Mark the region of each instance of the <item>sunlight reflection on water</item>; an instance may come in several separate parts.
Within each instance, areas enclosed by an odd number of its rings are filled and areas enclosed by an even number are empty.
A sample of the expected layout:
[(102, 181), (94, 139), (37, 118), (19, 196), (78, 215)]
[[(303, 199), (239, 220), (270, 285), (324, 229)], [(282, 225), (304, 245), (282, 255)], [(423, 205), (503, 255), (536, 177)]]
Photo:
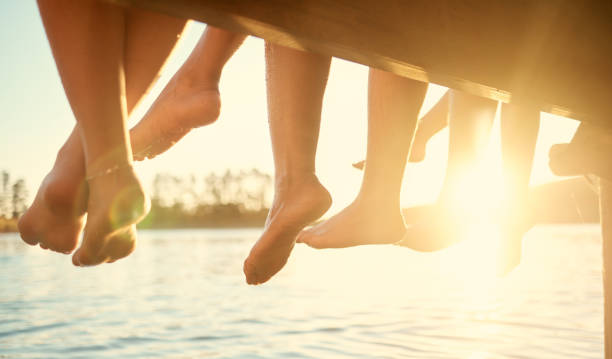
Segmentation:
[(15, 235), (0, 235), (0, 357), (17, 358), (208, 358), (374, 358), (599, 358), (603, 356), (603, 325), (601, 275), (601, 241), (598, 226), (538, 226), (526, 236), (523, 264), (505, 280), (473, 273), (491, 271), (484, 261), (474, 268), (474, 258), (489, 256), (488, 251), (471, 256), (479, 247), (467, 242), (437, 253), (425, 254), (394, 246), (366, 247), (320, 252), (298, 245), (287, 267), (265, 286), (249, 287), (243, 281), (242, 262), (261, 230), (185, 230), (141, 232), (139, 246), (131, 257), (111, 265), (83, 269), (72, 267), (68, 257), (23, 245)]

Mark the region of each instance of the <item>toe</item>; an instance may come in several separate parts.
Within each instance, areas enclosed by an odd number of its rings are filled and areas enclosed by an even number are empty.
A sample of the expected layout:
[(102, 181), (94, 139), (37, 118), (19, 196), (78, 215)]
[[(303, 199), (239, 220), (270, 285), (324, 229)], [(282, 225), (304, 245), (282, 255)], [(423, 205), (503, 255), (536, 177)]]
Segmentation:
[(18, 222), (18, 229), (21, 237), (24, 242), (28, 244), (33, 246), (39, 243), (41, 238), (36, 234), (31, 226), (27, 224), (23, 217), (21, 217)]
[(243, 272), (244, 272), (247, 284), (252, 285), (256, 285), (260, 283), (260, 281), (258, 281), (257, 271), (255, 265), (253, 265), (251, 261), (247, 258), (244, 263), (243, 268)]
[(117, 260), (128, 256), (134, 251), (136, 241), (132, 238), (112, 238), (108, 243), (104, 249), (104, 251), (109, 258), (109, 262), (113, 262)]
[(21, 232), (21, 237), (23, 241), (29, 245), (34, 246), (38, 244), (39, 244), (39, 239), (37, 236), (33, 236), (25, 235), (22, 233)]
[(77, 266), (93, 266), (104, 262), (108, 259), (106, 257), (99, 254), (95, 254), (93, 253), (85, 247), (80, 247), (74, 254), (72, 258), (73, 264)]

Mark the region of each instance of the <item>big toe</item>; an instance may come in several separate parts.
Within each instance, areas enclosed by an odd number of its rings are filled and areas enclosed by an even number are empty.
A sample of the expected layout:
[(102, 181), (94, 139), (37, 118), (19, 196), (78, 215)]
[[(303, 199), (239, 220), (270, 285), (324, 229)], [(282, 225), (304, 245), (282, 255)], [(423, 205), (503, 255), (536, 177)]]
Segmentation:
[(117, 260), (128, 256), (134, 251), (136, 243), (136, 239), (135, 226), (131, 226), (129, 229), (124, 232), (116, 234), (109, 240), (104, 250), (109, 259), (109, 262), (113, 262)]
[(92, 266), (100, 264), (106, 261), (107, 258), (103, 256), (99, 253), (95, 253), (95, 252), (87, 248), (82, 246), (73, 254), (72, 261), (75, 266)]

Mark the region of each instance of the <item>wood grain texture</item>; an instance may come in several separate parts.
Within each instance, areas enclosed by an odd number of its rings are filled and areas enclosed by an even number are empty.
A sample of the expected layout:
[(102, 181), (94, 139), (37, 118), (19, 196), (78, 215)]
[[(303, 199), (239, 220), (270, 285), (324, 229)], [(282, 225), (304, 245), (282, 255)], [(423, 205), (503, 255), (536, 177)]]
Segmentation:
[(431, 82), (495, 99), (536, 107), (546, 111), (612, 126), (610, 119), (612, 91), (612, 1), (586, 0), (507, 0), (503, 1), (485, 0), (381, 0), (377, 1), (355, 0), (110, 0), (115, 3), (146, 8), (177, 16), (195, 19), (219, 27), (256, 36), (278, 44), (327, 54), (390, 71), (419, 80)]

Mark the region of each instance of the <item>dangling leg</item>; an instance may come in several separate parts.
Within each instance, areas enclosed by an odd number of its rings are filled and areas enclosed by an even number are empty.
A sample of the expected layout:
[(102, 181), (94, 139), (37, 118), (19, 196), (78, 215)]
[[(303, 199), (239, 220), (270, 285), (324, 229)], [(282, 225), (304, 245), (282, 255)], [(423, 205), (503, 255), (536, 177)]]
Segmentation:
[(397, 244), (421, 251), (436, 251), (447, 247), (457, 242), (461, 237), (461, 228), (464, 224), (463, 212), (457, 205), (457, 195), (462, 192), (467, 180), (472, 182), (475, 178), (470, 178), (471, 170), (478, 161), (488, 140), (497, 105), (495, 101), (461, 92), (452, 91), (450, 98), (449, 145), (447, 168), (444, 183), (436, 205), (421, 221), (409, 227), (402, 241)]
[[(41, 247), (68, 254), (75, 248), (83, 226), (85, 213), (87, 209), (88, 187), (85, 182), (85, 158), (77, 125), (59, 152), (53, 168), (43, 181), (32, 205), (20, 219), (19, 228), (22, 238), (28, 243), (34, 245), (40, 243)], [(130, 112), (154, 81), (157, 75), (184, 28), (186, 20), (140, 10), (128, 10), (125, 29), (126, 34), (124, 59), (126, 83), (126, 98), (128, 109)], [(43, 17), (52, 15), (46, 13), (48, 7), (53, 5), (41, 0), (41, 10)]]
[(304, 227), (324, 214), (331, 204), (331, 199), (327, 191), (320, 183), (315, 174), (315, 159), (322, 106), (322, 101), (330, 65), (330, 57), (304, 52), (266, 43), (267, 76), (269, 121), (275, 168), (275, 193), (273, 203), (268, 216), (263, 234), (254, 246), (244, 264), (244, 271), (247, 283), (252, 284), (264, 283), (282, 268), (287, 260), (295, 243), (295, 237)]
[[(420, 162), (424, 160), (426, 152), (426, 147), (429, 140), (436, 134), (448, 125), (449, 99), (450, 95), (450, 91), (447, 91), (440, 99), (436, 105), (427, 112), (418, 122), (409, 154), (408, 162)], [(365, 165), (365, 160), (353, 164), (353, 167), (362, 170)]]
[(426, 146), (429, 140), (436, 134), (448, 125), (449, 101), (451, 92), (449, 89), (440, 99), (436, 105), (419, 120), (409, 156), (409, 162), (419, 162), (424, 160), (426, 152)]
[(501, 121), (501, 135), (504, 187), (504, 203), (501, 221), (502, 225), (500, 255), (498, 269), (498, 273), (502, 275), (508, 273), (520, 263), (521, 256), (523, 235), (532, 227), (534, 222), (528, 201), (529, 183), (540, 122), (540, 116), (537, 110), (505, 104), (502, 106)]
[(172, 78), (141, 121), (131, 130), (133, 142), (134, 158), (140, 160), (153, 157), (169, 149), (192, 129), (206, 125), (215, 121), (219, 115), (221, 103), (218, 87), (222, 71), (225, 65), (245, 39), (245, 35), (237, 34), (208, 26), (204, 34), (185, 63)]
[(379, 70), (371, 69), (369, 79), (368, 140), (365, 171), (360, 191), (353, 203), (341, 212), (324, 222), (300, 233), (298, 241), (303, 242), (314, 248), (339, 248), (369, 244), (386, 244), (398, 242), (404, 233), (405, 228), (400, 209), (400, 190), (409, 147), (413, 137), (418, 114), (426, 92), (427, 84), (405, 78)]
[(127, 255), (133, 248), (133, 224), (142, 218), (147, 210), (148, 202), (140, 183), (131, 167), (132, 159), (127, 130), (125, 126), (127, 112), (124, 98), (125, 86), (123, 63), (125, 16), (122, 8), (93, 1), (55, 1), (51, 3), (40, 1), (41, 13), (47, 34), (62, 81), (67, 96), (78, 123), (85, 156), (85, 165), (89, 188), (88, 209), (89, 213), (82, 244), (73, 257), (73, 263), (80, 265), (93, 265)]

